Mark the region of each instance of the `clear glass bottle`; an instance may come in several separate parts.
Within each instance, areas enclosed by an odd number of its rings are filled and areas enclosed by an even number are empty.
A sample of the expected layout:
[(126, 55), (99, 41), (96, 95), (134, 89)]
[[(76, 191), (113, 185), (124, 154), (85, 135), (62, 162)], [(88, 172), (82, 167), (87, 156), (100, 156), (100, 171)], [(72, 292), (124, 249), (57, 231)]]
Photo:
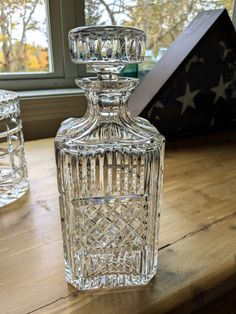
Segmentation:
[(127, 103), (132, 90), (139, 84), (137, 79), (119, 77), (119, 73), (125, 64), (143, 61), (145, 48), (145, 33), (139, 29), (113, 26), (99, 26), (97, 27), (82, 27), (71, 30), (69, 34), (70, 49), (72, 60), (76, 63), (91, 64), (97, 74), (97, 78), (86, 78), (76, 81), (77, 85), (84, 90), (88, 101), (88, 109), (83, 118), (72, 118), (63, 122), (57, 134), (55, 141), (60, 206), (64, 247), (65, 264), (67, 281), (80, 290), (107, 287), (140, 285), (147, 284), (157, 271), (158, 240), (160, 207), (159, 201), (162, 182), (164, 146), (164, 138), (149, 122), (143, 119), (134, 117), (128, 112)]
[(24, 150), (24, 142), (18, 97), (18, 95), (12, 91), (0, 90), (0, 207), (10, 204), (25, 194), (29, 187), (27, 175), (27, 169)]

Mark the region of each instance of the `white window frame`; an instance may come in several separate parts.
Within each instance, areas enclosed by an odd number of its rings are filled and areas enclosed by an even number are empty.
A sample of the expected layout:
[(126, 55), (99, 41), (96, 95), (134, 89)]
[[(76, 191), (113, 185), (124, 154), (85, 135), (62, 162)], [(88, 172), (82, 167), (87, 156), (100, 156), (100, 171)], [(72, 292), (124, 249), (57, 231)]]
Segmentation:
[[(85, 113), (87, 102), (83, 92), (75, 86), (74, 79), (78, 77), (84, 77), (92, 74), (86, 72), (85, 66), (77, 66), (70, 61), (67, 35), (69, 30), (77, 26), (84, 25), (85, 21), (84, 0), (48, 0), (49, 7), (50, 31), (49, 35), (52, 46), (52, 54), (55, 72), (44, 74), (31, 74), (0, 76), (0, 89), (7, 89), (14, 90), (19, 92), (24, 133), (25, 140), (45, 138), (46, 137), (54, 137), (61, 122), (70, 116), (79, 117)], [(236, 0), (234, 0), (232, 19), (236, 27)]]
[(53, 71), (48, 73), (39, 73), (9, 74), (0, 75), (0, 89), (8, 89), (20, 91), (23, 90), (35, 90), (39, 89), (62, 88), (75, 87), (74, 79), (79, 76), (83, 75), (85, 68), (77, 66), (70, 61), (68, 42), (68, 31), (73, 28), (80, 25), (84, 25), (84, 0), (47, 0), (48, 24), (49, 40), (51, 47), (51, 51), (53, 66)]
[(232, 7), (233, 5), (232, 14), (232, 21), (235, 28), (236, 28), (236, 0), (233, 0), (233, 2)]
[[(51, 47), (53, 66), (53, 72), (47, 73), (33, 73), (0, 75), (0, 89), (7, 89), (19, 91), (30, 90), (54, 89), (59, 89), (75, 87), (74, 79), (78, 77), (88, 76), (92, 75), (86, 72), (85, 66), (77, 66), (70, 61), (68, 42), (68, 31), (76, 26), (85, 25), (85, 21), (84, 0), (47, 0), (49, 17), (49, 40)], [(232, 17), (233, 23), (236, 27), (236, 1), (234, 0), (233, 5), (233, 12)]]

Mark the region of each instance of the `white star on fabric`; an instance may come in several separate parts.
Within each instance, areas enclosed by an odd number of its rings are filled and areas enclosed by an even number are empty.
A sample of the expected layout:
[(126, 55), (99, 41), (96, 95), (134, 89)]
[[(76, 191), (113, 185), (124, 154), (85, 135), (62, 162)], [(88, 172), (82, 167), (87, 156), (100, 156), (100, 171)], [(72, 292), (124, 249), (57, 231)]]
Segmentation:
[(196, 107), (193, 100), (196, 95), (201, 90), (197, 90), (192, 92), (190, 90), (189, 84), (187, 83), (184, 95), (178, 98), (176, 98), (176, 100), (182, 103), (181, 116), (184, 113), (188, 106), (193, 108), (196, 109)]
[(164, 108), (164, 105), (159, 101), (158, 101), (153, 105), (157, 108)]
[[(154, 108), (164, 108), (164, 105), (159, 101), (157, 101), (150, 109), (147, 114), (148, 118), (150, 118), (152, 114)], [(160, 120), (159, 116), (154, 117), (159, 120)]]
[(195, 63), (199, 62), (204, 63), (204, 62), (203, 58), (198, 58), (197, 54), (196, 56), (195, 54), (188, 62), (186, 65), (185, 71), (186, 73), (189, 72), (190, 69), (192, 64)]
[(226, 94), (225, 92), (228, 87), (231, 83), (231, 81), (224, 83), (223, 79), (223, 75), (221, 75), (220, 78), (218, 85), (210, 89), (212, 91), (216, 94), (215, 96), (214, 103), (214, 105), (221, 96), (224, 99), (226, 99)]
[(228, 53), (232, 51), (232, 49), (227, 49), (227, 48), (224, 42), (222, 41), (218, 43), (224, 48), (224, 52), (223, 59), (224, 60), (228, 54)]
[(214, 126), (215, 124), (215, 118), (213, 117), (210, 122), (209, 126)]

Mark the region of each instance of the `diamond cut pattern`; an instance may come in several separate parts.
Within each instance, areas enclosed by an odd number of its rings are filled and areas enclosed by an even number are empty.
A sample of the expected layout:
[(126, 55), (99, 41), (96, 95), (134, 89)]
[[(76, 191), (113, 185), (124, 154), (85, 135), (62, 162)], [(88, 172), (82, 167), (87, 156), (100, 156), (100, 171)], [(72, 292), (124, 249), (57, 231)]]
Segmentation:
[[(102, 199), (97, 199), (97, 204), (95, 204), (95, 199), (92, 200), (92, 205), (86, 205), (85, 198), (82, 201), (78, 200), (75, 202), (76, 216), (75, 222), (81, 233), (84, 235), (82, 239), (78, 239), (80, 245), (84, 249), (89, 249), (113, 247), (132, 244), (133, 245), (144, 245), (146, 234), (146, 228), (148, 216), (148, 197), (142, 196), (136, 198), (130, 197), (123, 197)], [(90, 198), (87, 203), (91, 202)]]

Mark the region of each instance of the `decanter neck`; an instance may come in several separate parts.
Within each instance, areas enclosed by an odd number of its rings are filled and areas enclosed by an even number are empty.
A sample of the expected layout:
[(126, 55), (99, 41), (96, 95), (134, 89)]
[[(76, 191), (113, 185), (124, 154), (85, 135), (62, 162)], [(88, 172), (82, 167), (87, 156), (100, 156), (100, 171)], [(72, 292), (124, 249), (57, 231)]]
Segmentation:
[(76, 84), (83, 89), (88, 100), (88, 104), (89, 110), (96, 111), (103, 115), (109, 116), (118, 115), (127, 111), (127, 103), (132, 91), (138, 84), (139, 80), (131, 78), (120, 78), (113, 73), (111, 74), (107, 74), (103, 73), (101, 77), (93, 78), (85, 78), (81, 80), (76, 80)]
[(127, 91), (125, 92), (115, 92), (107, 94), (105, 93), (100, 93), (92, 91), (89, 91), (85, 93), (88, 101), (88, 110), (91, 110), (96, 112), (102, 115), (109, 116), (113, 116), (121, 114), (123, 114), (127, 111), (128, 107), (127, 103), (131, 93)]

